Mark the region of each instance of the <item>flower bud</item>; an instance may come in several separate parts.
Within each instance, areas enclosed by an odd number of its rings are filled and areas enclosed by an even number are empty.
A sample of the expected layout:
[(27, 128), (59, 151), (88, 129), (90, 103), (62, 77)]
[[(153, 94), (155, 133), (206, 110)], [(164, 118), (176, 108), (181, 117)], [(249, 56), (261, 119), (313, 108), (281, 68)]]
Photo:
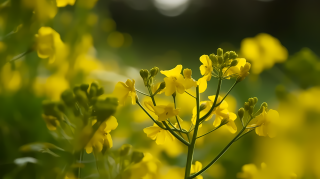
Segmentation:
[(61, 94), (61, 98), (66, 105), (69, 106), (73, 106), (75, 103), (75, 99), (72, 91), (69, 89), (70, 90), (66, 90)]
[(218, 60), (215, 54), (211, 54), (210, 53), (209, 58), (212, 60), (213, 64), (217, 64), (218, 62)]
[(163, 90), (166, 86), (165, 82), (162, 82), (160, 85), (158, 90)]
[(230, 52), (225, 52), (223, 56), (225, 63), (229, 58)]
[(261, 108), (263, 105), (266, 109), (268, 106), (269, 105), (265, 102), (264, 101), (261, 105)]
[(223, 55), (223, 49), (219, 48), (217, 50), (217, 55), (222, 57)]
[(104, 88), (102, 87), (100, 87), (97, 92), (97, 96), (99, 96), (103, 94), (104, 94)]
[(89, 84), (81, 84), (80, 87), (81, 90), (85, 92), (87, 92), (89, 87)]
[(222, 56), (218, 56), (218, 61), (220, 65), (223, 64), (224, 61)]
[(258, 102), (258, 98), (256, 97), (254, 97), (253, 100), (254, 100), (254, 104), (256, 104)]
[(236, 60), (234, 60), (231, 62), (231, 66), (236, 66), (238, 64), (238, 60), (234, 59)]
[(150, 70), (151, 77), (153, 77), (157, 75), (159, 71), (159, 68), (157, 67), (155, 67)]
[(124, 144), (124, 146), (123, 144), (119, 150), (120, 156), (125, 156), (130, 155), (130, 154), (132, 151), (132, 146), (129, 144)]
[(254, 108), (254, 106), (250, 106), (248, 111), (250, 115), (251, 113), (252, 115)]
[(237, 52), (231, 51), (230, 52), (229, 58), (231, 59), (235, 59), (239, 56), (235, 53)]
[(144, 153), (143, 152), (133, 151), (131, 159), (132, 164), (133, 163), (139, 163), (144, 157)]
[(240, 108), (238, 111), (238, 115), (241, 120), (244, 116), (245, 110), (244, 108)]
[(207, 106), (207, 105), (206, 101), (204, 104), (203, 102), (200, 106), (200, 111), (204, 110)]
[(248, 102), (249, 100), (249, 105), (252, 106), (254, 105), (254, 99), (253, 98), (249, 98)]
[(249, 110), (250, 106), (249, 102), (245, 102), (244, 104), (244, 108), (247, 112)]
[(149, 75), (149, 71), (145, 69), (141, 69), (140, 71), (140, 75), (142, 78), (143, 79), (147, 79)]

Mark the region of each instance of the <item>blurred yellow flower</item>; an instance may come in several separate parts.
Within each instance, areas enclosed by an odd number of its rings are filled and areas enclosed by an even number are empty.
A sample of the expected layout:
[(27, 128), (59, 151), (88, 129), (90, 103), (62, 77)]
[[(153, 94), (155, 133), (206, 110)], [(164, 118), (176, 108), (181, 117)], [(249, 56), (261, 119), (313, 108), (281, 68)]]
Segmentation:
[(56, 0), (57, 6), (58, 7), (64, 7), (68, 5), (74, 5), (74, 4), (76, 0)]
[[(92, 152), (93, 150), (93, 148), (97, 151), (101, 152), (103, 148), (103, 147), (110, 148), (113, 146), (113, 142), (110, 134), (111, 130), (112, 130), (116, 129), (118, 125), (117, 120), (114, 116), (111, 116), (111, 117), (101, 124), (98, 129), (93, 136), (86, 146), (85, 149), (88, 154)], [(97, 121), (98, 120), (93, 120), (92, 123), (93, 126)]]
[(244, 57), (252, 62), (252, 73), (256, 74), (260, 74), (264, 69), (268, 69), (272, 67), (275, 63), (279, 63), (283, 62), (287, 59), (288, 55), (287, 49), (283, 46), (281, 44), (279, 40), (272, 36), (268, 34), (264, 33), (259, 33), (256, 37), (252, 38), (246, 38), (242, 40), (241, 45), (241, 52)]
[(167, 130), (165, 130), (161, 128), (156, 124), (155, 124), (152, 126), (148, 127), (143, 130), (147, 135), (147, 136), (153, 140), (156, 140), (156, 142), (158, 145), (162, 145), (166, 143), (167, 141), (171, 141), (175, 140), (175, 137)]
[(54, 18), (57, 12), (57, 8), (55, 4), (53, 1), (43, 0), (22, 0), (24, 7), (28, 8), (33, 9), (36, 16), (40, 21), (45, 21)]
[(152, 102), (151, 101), (147, 101), (144, 103), (148, 110), (149, 110), (158, 116), (158, 121), (165, 121), (171, 117), (176, 116), (179, 114), (179, 109), (175, 109), (174, 104), (172, 103), (167, 104), (169, 105), (160, 105), (154, 106)]
[(14, 70), (14, 69), (11, 63), (7, 63), (2, 67), (1, 72), (1, 87), (2, 87), (6, 90), (13, 92), (19, 90), (21, 86), (21, 80), (22, 82), (21, 73), (20, 74), (19, 70)]
[(213, 69), (212, 64), (212, 62), (208, 55), (202, 55), (200, 58), (201, 63), (202, 61), (202, 65), (200, 67), (201, 76), (202, 75), (204, 76), (198, 80), (199, 90), (200, 93), (202, 93), (206, 90), (207, 86), (207, 81), (210, 81), (211, 79)]
[(273, 129), (274, 122), (278, 120), (279, 118), (279, 113), (275, 110), (270, 109), (267, 113), (265, 107), (263, 107), (263, 112), (253, 119), (257, 121), (256, 124), (249, 125), (249, 127), (256, 127), (255, 130), (256, 134), (260, 136), (268, 136), (271, 138), (275, 137), (276, 134), (274, 128)]
[[(191, 174), (194, 173), (195, 173), (199, 172), (202, 168), (202, 163), (198, 161), (196, 161), (195, 164), (194, 163), (191, 167)], [(204, 178), (200, 175), (199, 174), (196, 178), (195, 176), (195, 179), (202, 179)]]
[(58, 33), (50, 27), (41, 27), (36, 35), (36, 39), (37, 45), (36, 43), (36, 48), (38, 56), (43, 59), (49, 58), (49, 63), (53, 63), (57, 58), (60, 61), (67, 57), (67, 51), (66, 46), (62, 41), (60, 37), (59, 33)]
[(185, 79), (184, 85), (186, 90), (187, 89), (188, 89), (192, 87), (197, 87), (197, 83), (192, 77), (192, 70), (187, 68), (183, 70), (183, 75)]
[(59, 121), (56, 117), (52, 116), (49, 116), (42, 114), (42, 117), (44, 120), (48, 129), (52, 131), (56, 130), (59, 125), (60, 127), (60, 123)]
[(161, 73), (167, 77), (164, 78), (165, 84), (166, 82), (165, 95), (168, 96), (172, 95), (176, 91), (181, 94), (184, 93), (185, 89), (184, 85), (184, 79), (182, 75), (180, 74), (182, 70), (182, 65), (177, 65), (174, 69), (163, 71), (162, 69)]
[(228, 77), (225, 79), (230, 79), (230, 76), (237, 75), (241, 74), (240, 73), (241, 66), (242, 67), (244, 67), (246, 63), (246, 59), (244, 58), (238, 58), (236, 59), (238, 62), (236, 66), (234, 66), (226, 68), (223, 69), (224, 77)]
[(151, 179), (158, 178), (159, 172), (159, 168), (160, 162), (156, 159), (149, 153), (144, 153), (144, 157), (141, 162), (135, 164), (131, 167), (128, 169), (124, 171), (123, 178), (130, 179)]
[(122, 105), (124, 104), (127, 97), (131, 97), (133, 106), (135, 104), (136, 104), (137, 95), (135, 89), (135, 80), (133, 79), (131, 80), (129, 79), (125, 82), (127, 83), (119, 82), (117, 83), (113, 92), (114, 96), (116, 96), (118, 99), (120, 104)]
[(251, 67), (251, 64), (247, 62), (245, 65), (240, 67), (240, 71), (239, 75), (237, 79), (238, 82), (239, 80), (239, 82), (245, 79), (245, 77), (249, 75), (249, 71)]
[[(200, 104), (201, 104), (200, 111), (200, 118), (207, 114), (210, 110), (210, 109), (212, 106), (212, 105), (211, 101), (201, 101)], [(197, 114), (197, 110), (196, 105), (193, 109), (192, 114), (193, 112), (192, 118), (191, 120), (194, 125), (196, 124)], [(213, 112), (204, 120), (206, 121), (210, 119), (211, 119), (214, 114)], [(202, 124), (200, 124), (199, 127), (202, 127)]]

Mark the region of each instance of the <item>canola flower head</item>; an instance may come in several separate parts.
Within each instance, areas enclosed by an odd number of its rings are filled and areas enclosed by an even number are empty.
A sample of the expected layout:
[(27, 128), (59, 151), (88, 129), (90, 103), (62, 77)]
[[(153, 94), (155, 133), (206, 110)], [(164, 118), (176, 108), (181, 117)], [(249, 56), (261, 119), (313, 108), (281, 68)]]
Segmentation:
[(158, 121), (166, 121), (167, 118), (173, 117), (178, 115), (180, 110), (175, 108), (173, 103), (170, 103), (166, 105), (160, 105), (154, 106), (152, 102), (153, 101), (147, 101), (144, 103), (147, 109), (152, 112), (158, 116)]
[(168, 131), (161, 128), (156, 124), (153, 124), (155, 125), (143, 129), (144, 133), (146, 133), (148, 137), (152, 139), (153, 140), (155, 140), (157, 145), (162, 145), (166, 143), (168, 141), (174, 141), (175, 139), (175, 137)]
[(123, 105), (124, 104), (127, 97), (131, 97), (133, 106), (135, 103), (136, 105), (137, 96), (135, 88), (135, 80), (133, 79), (131, 80), (129, 79), (125, 82), (127, 83), (119, 82), (117, 83), (113, 92), (113, 95), (117, 97), (119, 101), (119, 104)]
[(251, 64), (247, 62), (246, 63), (244, 66), (241, 66), (240, 71), (240, 73), (237, 79), (238, 83), (239, 82), (245, 79), (245, 77), (249, 75), (249, 71), (251, 67)]
[(192, 77), (192, 70), (187, 68), (183, 70), (183, 75), (185, 79), (184, 83), (185, 89), (190, 89), (192, 87), (197, 87), (197, 83)]
[(271, 109), (267, 111), (265, 107), (262, 107), (263, 110), (262, 110), (261, 114), (260, 114), (253, 119), (256, 120), (256, 123), (248, 126), (251, 127), (255, 127), (255, 131), (257, 135), (262, 136), (268, 136), (271, 138), (275, 137), (276, 135), (274, 127), (274, 123), (279, 120), (279, 113), (275, 110)]
[(160, 71), (162, 74), (166, 76), (164, 79), (164, 80), (166, 84), (165, 93), (166, 96), (170, 96), (175, 92), (177, 92), (181, 94), (184, 93), (185, 89), (184, 84), (184, 79), (182, 75), (181, 74), (182, 69), (182, 65), (178, 65), (173, 69), (164, 71)]
[[(111, 116), (111, 117), (102, 123), (91, 139), (85, 147), (85, 149), (88, 154), (91, 153), (92, 153), (93, 149), (94, 149), (99, 152), (101, 152), (104, 147), (108, 149), (112, 147), (113, 146), (113, 142), (110, 133), (111, 131), (117, 128), (118, 124), (117, 119), (113, 116)], [(97, 121), (98, 120), (93, 120), (92, 123), (93, 126)]]

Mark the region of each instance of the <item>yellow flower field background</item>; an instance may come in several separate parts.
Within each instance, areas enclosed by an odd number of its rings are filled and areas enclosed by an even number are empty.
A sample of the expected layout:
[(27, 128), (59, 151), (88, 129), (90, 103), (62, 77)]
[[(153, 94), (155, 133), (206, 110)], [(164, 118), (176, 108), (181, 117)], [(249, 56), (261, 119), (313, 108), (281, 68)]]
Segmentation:
[[(320, 101), (320, 26), (317, 20), (320, 15), (318, 2), (306, 1), (282, 2), (275, 0), (230, 1), (160, 0), (0, 0), (0, 178), (9, 179), (17, 178), (26, 179), (58, 178), (71, 179), (80, 178), (135, 179), (182, 179), (186, 178), (225, 179), (233, 178), (252, 179), (320, 179)], [(193, 159), (189, 159), (193, 138), (194, 132), (198, 137), (194, 145)], [(221, 153), (233, 138), (232, 146)], [(218, 155), (217, 161), (209, 164)], [(201, 173), (209, 163), (208, 169)]]

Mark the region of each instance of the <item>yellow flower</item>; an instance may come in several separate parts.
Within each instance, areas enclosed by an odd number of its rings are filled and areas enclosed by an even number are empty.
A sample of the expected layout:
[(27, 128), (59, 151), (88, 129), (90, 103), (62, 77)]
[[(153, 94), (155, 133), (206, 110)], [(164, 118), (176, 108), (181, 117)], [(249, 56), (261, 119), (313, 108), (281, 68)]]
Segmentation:
[(239, 82), (245, 79), (245, 77), (249, 75), (249, 71), (251, 67), (251, 64), (247, 62), (246, 63), (245, 65), (240, 67), (240, 71), (239, 75), (237, 79), (238, 82), (239, 80)]
[(36, 47), (37, 53), (40, 58), (44, 59), (49, 58), (49, 63), (52, 63), (57, 60), (61, 61), (62, 60), (67, 57), (67, 49), (65, 45), (62, 41), (60, 37), (59, 33), (58, 33), (50, 27), (42, 27), (38, 30), (38, 34), (36, 34), (36, 43), (37, 41)]
[(283, 62), (287, 59), (288, 55), (287, 49), (283, 46), (281, 44), (278, 39), (275, 38), (268, 34), (263, 33), (259, 33), (256, 37), (252, 38), (245, 38), (241, 43), (241, 52), (244, 57), (252, 62), (253, 68), (252, 66), (252, 71), (254, 74), (258, 74), (262, 72), (264, 69), (268, 69), (272, 67), (275, 63), (279, 63)]
[[(201, 104), (200, 111), (201, 110), (200, 113), (200, 118), (201, 118), (208, 113), (210, 109), (212, 106), (212, 102), (210, 101), (201, 101), (200, 104)], [(196, 106), (194, 107), (192, 112), (193, 112), (192, 118), (191, 120), (194, 125), (195, 125), (197, 117), (197, 110)], [(214, 114), (213, 112), (204, 120), (206, 121), (210, 119), (211, 119)], [(202, 124), (200, 124), (199, 127), (202, 127)], [(202, 110), (201, 108), (203, 108)]]
[[(201, 162), (197, 161), (196, 160), (195, 165), (194, 163), (191, 167), (191, 173), (195, 173), (199, 172), (202, 168), (202, 166)], [(200, 175), (199, 174), (196, 178), (195, 176), (195, 179), (202, 179), (204, 178)]]
[(185, 89), (188, 89), (192, 87), (197, 87), (197, 82), (191, 77), (192, 75), (192, 70), (187, 68), (183, 70), (183, 74), (185, 78), (185, 82), (184, 83)]
[(133, 78), (132, 81), (129, 79), (125, 82), (127, 83), (119, 82), (117, 83), (113, 92), (113, 93), (118, 99), (120, 104), (122, 105), (124, 104), (126, 99), (130, 96), (132, 100), (132, 104), (136, 104), (137, 95), (135, 89), (135, 81)]
[(182, 69), (182, 65), (177, 65), (174, 69), (163, 71), (160, 72), (167, 77), (164, 78), (165, 84), (166, 82), (165, 95), (168, 96), (172, 95), (176, 91), (181, 94), (184, 93), (185, 89), (184, 85), (184, 79), (182, 75), (180, 74)]
[(57, 12), (57, 8), (54, 3), (51, 2), (46, 0), (22, 0), (22, 3), (25, 8), (27, 8), (32, 9), (37, 19), (43, 22), (48, 20), (54, 18)]
[(52, 116), (49, 116), (42, 114), (42, 117), (44, 120), (48, 129), (52, 131), (56, 130), (59, 125), (60, 127), (60, 123), (59, 121), (56, 117)]
[(239, 58), (235, 59), (239, 62), (238, 63), (236, 66), (229, 67), (231, 68), (227, 67), (223, 69), (224, 75), (224, 77), (228, 77), (225, 79), (230, 79), (230, 76), (237, 75), (241, 74), (240, 73), (241, 66), (242, 67), (244, 67), (246, 63), (246, 59), (244, 58)]
[(207, 81), (210, 81), (211, 79), (213, 69), (212, 64), (212, 62), (208, 55), (203, 55), (200, 57), (200, 61), (203, 63), (200, 67), (201, 76), (202, 75), (204, 76), (198, 80), (199, 90), (200, 93), (202, 93), (206, 90), (207, 86)]
[(167, 140), (168, 141), (173, 142), (171, 141), (175, 140), (174, 136), (167, 130), (165, 130), (161, 128), (156, 124), (155, 124), (152, 126), (148, 127), (143, 130), (147, 135), (147, 136), (153, 140), (156, 140), (156, 143), (159, 145), (165, 144)]
[[(85, 149), (88, 154), (92, 152), (93, 150), (93, 148), (97, 151), (101, 152), (104, 146), (105, 147), (110, 148), (113, 146), (113, 142), (110, 134), (111, 130), (112, 130), (116, 129), (118, 125), (117, 121), (115, 117), (111, 116), (111, 117), (101, 124), (98, 129), (93, 136), (86, 146)], [(92, 123), (93, 126), (97, 121), (98, 120), (93, 120)]]
[(173, 103), (169, 103), (168, 105), (160, 105), (154, 106), (152, 102), (151, 101), (147, 101), (146, 100), (145, 105), (147, 108), (149, 110), (154, 113), (158, 116), (158, 121), (167, 121), (165, 120), (171, 117), (176, 116), (179, 114), (179, 109), (175, 109), (175, 108)]
[(255, 119), (258, 122), (255, 124), (253, 124), (248, 127), (256, 127), (255, 130), (257, 135), (262, 136), (268, 136), (271, 138), (275, 137), (275, 131), (273, 128), (274, 122), (278, 120), (279, 118), (279, 113), (275, 110), (270, 109), (267, 113), (264, 107), (262, 113), (258, 115)]
[(56, 0), (57, 6), (58, 7), (64, 7), (68, 5), (69, 4), (70, 5), (74, 5), (74, 4), (76, 0)]
[[(154, 94), (159, 88), (161, 84), (161, 82), (158, 83), (151, 86), (152, 94)], [(165, 91), (165, 87), (164, 89), (160, 90), (157, 94), (161, 94)]]

